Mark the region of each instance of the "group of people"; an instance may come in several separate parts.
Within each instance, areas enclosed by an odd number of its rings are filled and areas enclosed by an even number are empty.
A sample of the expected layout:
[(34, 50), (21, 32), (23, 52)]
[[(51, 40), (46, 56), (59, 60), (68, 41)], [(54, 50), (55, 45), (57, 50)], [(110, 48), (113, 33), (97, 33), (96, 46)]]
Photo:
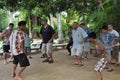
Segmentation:
[[(10, 62), (13, 57), (12, 63), (13, 61), (12, 72), (11, 76), (18, 80), (23, 80), (23, 78), (21, 76), (22, 72), (24, 71), (26, 67), (30, 65), (29, 61), (26, 54), (25, 53), (25, 48), (29, 48), (27, 47), (31, 44), (29, 43), (25, 44), (25, 41), (29, 39), (27, 39), (28, 37), (29, 36), (25, 37), (25, 35), (23, 31), (25, 30), (26, 26), (26, 22), (24, 21), (20, 21), (18, 24), (18, 26), (16, 30), (13, 30), (14, 24), (12, 23), (10, 23), (8, 29), (4, 30), (0, 35), (1, 39), (3, 36), (4, 41), (3, 39), (3, 52), (4, 60), (4, 64), (8, 64), (7, 55), (8, 52), (9, 54), (9, 50), (12, 54), (11, 55)], [(20, 67), (19, 68), (18, 73), (16, 73), (16, 69), (19, 62)], [(28, 58), (31, 58), (31, 54), (30, 57)]]
[[(112, 67), (111, 66), (111, 60), (114, 59), (116, 60), (116, 65), (119, 65), (118, 59), (119, 47), (119, 33), (115, 30), (114, 30), (112, 25), (103, 25), (101, 29), (100, 40), (98, 37), (97, 39), (96, 33), (91, 31), (86, 25), (87, 24), (81, 23), (80, 26), (78, 22), (74, 22), (73, 25), (72, 29), (71, 27), (70, 30), (71, 31), (69, 34), (70, 40), (67, 46), (68, 52), (69, 50), (69, 55), (73, 56), (74, 58), (74, 64), (79, 66), (83, 66), (82, 58), (84, 59), (88, 59), (88, 52), (89, 54), (90, 50), (94, 50), (99, 53), (98, 55), (102, 57), (101, 61), (102, 60), (106, 65), (107, 63), (108, 70), (109, 72), (113, 71)], [(23, 32), (26, 27), (26, 22), (24, 21), (20, 21), (16, 30), (13, 30), (13, 28), (14, 24), (12, 23), (9, 24), (9, 29), (7, 29), (0, 34), (1, 37), (4, 37), (3, 45), (4, 57), (4, 63), (6, 64), (8, 63), (7, 58), (7, 53), (9, 52), (9, 48), (12, 54), (10, 60), (13, 58), (12, 77), (14, 77), (18, 80), (23, 80), (23, 78), (21, 76), (22, 72), (24, 71), (26, 67), (30, 65), (29, 61), (26, 54), (28, 51), (30, 60), (31, 58), (31, 49), (30, 45), (33, 41), (32, 38), (29, 37), (29, 34), (26, 34), (26, 38), (24, 33), (25, 32)], [(42, 55), (43, 53), (45, 60), (44, 58), (43, 62), (54, 63), (54, 60), (52, 54), (52, 48), (53, 40), (55, 36), (55, 30), (48, 24), (47, 23), (47, 19), (42, 19), (41, 22), (42, 26), (40, 31), (40, 35), (42, 40)], [(98, 80), (102, 80), (101, 71), (101, 67), (105, 67), (105, 66), (98, 64), (99, 62), (96, 65), (95, 70), (97, 74)], [(16, 73), (16, 69), (19, 62), (20, 66), (18, 73)], [(95, 46), (91, 48), (90, 44), (92, 44)]]
[[(101, 67), (104, 67), (108, 69), (107, 71), (109, 72), (113, 71), (112, 67), (111, 66), (111, 62), (114, 58), (116, 62), (115, 63), (118, 67), (119, 63), (118, 61), (119, 47), (119, 33), (115, 30), (114, 30), (112, 25), (103, 25), (101, 29), (100, 37), (98, 39), (95, 32), (91, 32), (89, 28), (83, 23), (81, 23), (80, 26), (78, 22), (74, 22), (73, 24), (73, 28), (71, 32), (70, 40), (67, 46), (67, 48), (69, 52), (69, 54), (71, 54), (74, 58), (74, 64), (76, 65), (83, 66), (82, 59), (82, 58), (84, 59), (88, 59), (88, 55), (87, 57), (88, 52), (94, 52), (92, 51), (98, 52), (95, 54), (99, 57), (102, 57), (101, 62), (102, 60), (104, 64), (100, 64), (100, 60), (96, 65), (95, 70), (97, 73), (98, 80), (102, 80), (101, 72), (103, 68)], [(108, 65), (107, 66), (107, 67), (104, 66)], [(70, 51), (71, 49), (71, 53)]]

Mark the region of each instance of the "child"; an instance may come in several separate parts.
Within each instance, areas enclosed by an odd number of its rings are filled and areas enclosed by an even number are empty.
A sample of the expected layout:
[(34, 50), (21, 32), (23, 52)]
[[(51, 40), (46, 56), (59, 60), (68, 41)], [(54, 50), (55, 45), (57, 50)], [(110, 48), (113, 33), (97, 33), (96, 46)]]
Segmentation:
[(95, 66), (95, 69), (98, 80), (103, 80), (101, 73), (102, 69), (105, 67), (107, 62), (105, 57), (104, 57), (106, 50), (107, 49), (101, 41), (97, 39), (96, 34), (93, 32), (92, 31), (89, 35), (89, 38), (90, 42), (94, 43), (94, 44), (96, 48), (96, 50), (102, 50), (103, 52), (102, 57)]
[(103, 43), (107, 48), (107, 52), (106, 56), (108, 61), (108, 67), (109, 67), (107, 71), (110, 72), (114, 70), (111, 68), (111, 56), (112, 46), (112, 42), (118, 38), (116, 37), (115, 37), (111, 34), (108, 32), (108, 29), (106, 25), (105, 25), (101, 27), (103, 28), (101, 29), (102, 33), (100, 34), (100, 38)]
[(30, 38), (28, 33), (27, 32), (25, 39), (24, 38), (25, 42), (25, 53), (27, 54), (28, 52), (29, 55), (30, 60), (32, 58), (31, 55), (31, 43), (33, 42), (32, 38)]

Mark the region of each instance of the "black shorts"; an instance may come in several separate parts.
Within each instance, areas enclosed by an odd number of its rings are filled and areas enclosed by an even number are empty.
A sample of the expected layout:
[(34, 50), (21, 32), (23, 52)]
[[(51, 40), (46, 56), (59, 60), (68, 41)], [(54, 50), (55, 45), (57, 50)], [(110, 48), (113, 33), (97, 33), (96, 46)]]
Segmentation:
[(29, 61), (25, 53), (21, 53), (23, 54), (15, 55), (14, 57), (13, 64), (18, 64), (19, 62), (20, 66), (21, 67), (26, 67), (30, 65)]
[(10, 45), (3, 45), (3, 51), (4, 53), (8, 53), (10, 49)]

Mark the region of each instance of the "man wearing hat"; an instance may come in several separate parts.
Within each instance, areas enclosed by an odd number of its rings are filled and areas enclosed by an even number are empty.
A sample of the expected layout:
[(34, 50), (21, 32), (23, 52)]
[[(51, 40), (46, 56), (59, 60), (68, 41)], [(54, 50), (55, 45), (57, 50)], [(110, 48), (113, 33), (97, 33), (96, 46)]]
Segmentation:
[(45, 56), (45, 60), (42, 61), (44, 62), (53, 63), (54, 61), (53, 62), (52, 51), (52, 45), (55, 34), (55, 32), (53, 28), (49, 25), (47, 23), (47, 19), (45, 18), (44, 17), (41, 21), (42, 27), (40, 31), (40, 35), (42, 40), (42, 52)]

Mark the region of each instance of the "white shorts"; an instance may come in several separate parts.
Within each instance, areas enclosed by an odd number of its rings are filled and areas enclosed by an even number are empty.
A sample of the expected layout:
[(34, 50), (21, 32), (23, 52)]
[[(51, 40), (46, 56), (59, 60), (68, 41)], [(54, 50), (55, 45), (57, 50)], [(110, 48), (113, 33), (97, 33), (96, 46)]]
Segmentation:
[(84, 52), (89, 52), (90, 50), (89, 42), (85, 42), (84, 45)]
[(81, 48), (75, 48), (77, 49), (73, 48), (71, 50), (71, 56), (82, 56), (83, 48), (84, 47), (79, 47)]
[(42, 53), (45, 54), (46, 53), (47, 54), (51, 54), (52, 52), (52, 43), (48, 43), (46, 44), (42, 43)]

